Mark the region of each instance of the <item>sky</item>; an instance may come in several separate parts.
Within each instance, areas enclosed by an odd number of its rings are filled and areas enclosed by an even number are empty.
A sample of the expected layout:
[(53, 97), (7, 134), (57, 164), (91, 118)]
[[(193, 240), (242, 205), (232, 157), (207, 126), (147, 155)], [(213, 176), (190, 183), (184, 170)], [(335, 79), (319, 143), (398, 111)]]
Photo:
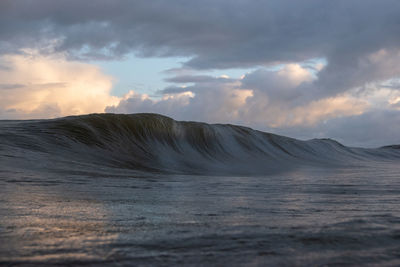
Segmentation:
[(400, 0), (338, 0), (334, 1), (312, 0), (204, 0), (200, 1), (184, 0), (81, 1), (27, 0), (1, 0), (0, 5), (0, 119), (42, 119), (101, 112), (124, 113), (150, 112), (163, 114), (178, 120), (204, 121), (210, 123), (231, 123), (301, 139), (332, 138), (351, 146), (374, 147), (400, 143)]

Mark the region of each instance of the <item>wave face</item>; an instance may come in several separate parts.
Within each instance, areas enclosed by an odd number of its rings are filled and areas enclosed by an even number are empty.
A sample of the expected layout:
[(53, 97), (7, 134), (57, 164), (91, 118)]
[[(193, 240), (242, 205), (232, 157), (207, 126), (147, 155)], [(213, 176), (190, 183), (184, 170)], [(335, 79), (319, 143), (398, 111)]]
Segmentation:
[[(41, 167), (56, 167), (57, 162), (129, 169), (140, 171), (153, 172), (204, 174), (222, 174), (227, 173), (244, 174), (273, 172), (308, 165), (319, 165), (330, 166), (392, 161), (400, 160), (400, 150), (395, 146), (376, 149), (350, 148), (330, 139), (317, 139), (303, 141), (254, 130), (249, 128), (233, 125), (211, 124), (195, 122), (180, 122), (167, 117), (155, 114), (93, 114), (89, 115), (68, 117), (50, 120), (22, 121), (0, 121), (0, 156), (10, 162), (10, 158), (29, 161), (41, 162)], [(50, 162), (54, 162), (53, 166), (49, 166)]]

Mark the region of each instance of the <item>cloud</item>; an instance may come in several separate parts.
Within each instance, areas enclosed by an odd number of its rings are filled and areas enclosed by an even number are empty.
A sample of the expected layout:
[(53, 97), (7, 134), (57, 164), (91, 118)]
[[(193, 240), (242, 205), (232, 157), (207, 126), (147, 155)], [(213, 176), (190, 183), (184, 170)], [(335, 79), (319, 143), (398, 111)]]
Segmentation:
[(400, 110), (374, 109), (376, 108), (368, 110), (362, 114), (332, 118), (328, 121), (322, 121), (310, 127), (298, 127), (300, 126), (276, 129), (279, 134), (295, 136), (304, 139), (309, 139), (312, 137), (318, 138), (327, 137), (332, 138), (350, 146), (367, 147), (379, 147), (392, 144), (400, 144), (400, 137), (398, 133), (400, 132)]
[(400, 130), (400, 112), (396, 110), (392, 110), (374, 109), (357, 116), (352, 116), (345, 119), (343, 118), (334, 119), (331, 124), (325, 124), (324, 130), (333, 137), (354, 145), (365, 146), (366, 143), (371, 147), (377, 147), (392, 144), (400, 144), (400, 138), (399, 134)]
[(117, 0), (112, 2), (101, 0), (95, 2), (73, 0), (60, 3), (50, 0), (27, 1), (23, 0), (3, 0), (0, 6), (0, 24), (8, 26), (0, 28), (0, 53), (21, 53), (21, 48), (34, 48), (44, 53), (64, 52), (69, 58), (88, 59), (119, 58), (128, 53), (134, 53), (139, 56), (154, 57), (185, 56), (190, 58), (183, 66), (195, 69), (241, 68), (269, 66), (279, 63), (292, 63), (317, 58), (324, 58), (328, 64), (318, 75), (318, 80), (305, 91), (314, 91), (313, 95), (323, 97), (333, 97), (338, 94), (372, 81), (383, 80), (400, 75), (399, 59), (400, 39), (398, 32), (400, 21), (400, 2), (396, 0), (340, 0), (335, 2), (314, 0), (295, 1), (285, 0), (255, 1), (205, 0), (200, 2), (179, 0), (164, 1), (156, 0), (150, 2), (143, 0), (129, 1)]
[(8, 69), (0, 69), (0, 89), (2, 92), (0, 95), (0, 118), (9, 119), (47, 118), (70, 115), (98, 112), (103, 112), (105, 106), (118, 103), (118, 98), (111, 96), (110, 94), (112, 83), (112, 78), (104, 74), (95, 66), (78, 62), (66, 61), (64, 56), (60, 55), (46, 56), (42, 56), (33, 52), (29, 55), (5, 55), (0, 58), (1, 63), (7, 65)]
[[(190, 86), (176, 87), (170, 87), (160, 91), (162, 97), (158, 99), (153, 99), (148, 96), (134, 93), (128, 95), (117, 105), (106, 107), (107, 112), (121, 113), (142, 112), (153, 112), (165, 114), (180, 120), (195, 120), (216, 123), (232, 123), (246, 125), (262, 130), (304, 139), (328, 137), (335, 138), (348, 145), (371, 147), (400, 142), (397, 129), (393, 124), (400, 120), (400, 113), (397, 109), (400, 102), (400, 91), (394, 88), (398, 80), (370, 83), (361, 88), (354, 88), (343, 93), (325, 97), (321, 95), (314, 97), (313, 87), (318, 80), (318, 75), (314, 75), (311, 69), (297, 64), (288, 64), (277, 70), (273, 70), (262, 68), (254, 70), (238, 80), (231, 78), (222, 83), (220, 78), (209, 76), (193, 77), (184, 75), (169, 80), (191, 82)], [(389, 128), (394, 130), (382, 131)]]
[(242, 87), (255, 89), (260, 94), (268, 94), (269, 99), (284, 100), (288, 101), (298, 97), (303, 93), (309, 93), (305, 91), (298, 90), (298, 87), (303, 84), (308, 84), (312, 83), (314, 79), (312, 73), (307, 69), (297, 64), (288, 64), (278, 71), (272, 71), (265, 69), (259, 69), (246, 75), (245, 76), (242, 82)]
[[(3, 0), (0, 4), (0, 30), (0, 117), (47, 117), (103, 111), (114, 112), (154, 112), (166, 114), (178, 119), (238, 123), (299, 137), (339, 137), (352, 143), (375, 144), (371, 135), (360, 137), (364, 132), (371, 131), (377, 140), (397, 141), (395, 131), (375, 132), (378, 127), (392, 127), (399, 119), (400, 36), (398, 32), (400, 21), (400, 2), (396, 0), (349, 0), (327, 1), (313, 0), (295, 1), (287, 0), (247, 1), (216, 0), (193, 1), (177, 0), (93, 1)], [(155, 91), (157, 98), (132, 92), (121, 98), (111, 97), (111, 78), (103, 74), (91, 64), (79, 63), (86, 60), (119, 59), (130, 52), (143, 57), (161, 57), (182, 56), (189, 59), (179, 68), (168, 71), (170, 87)], [(230, 68), (253, 69), (241, 79), (207, 75), (205, 71)], [(38, 52), (33, 57), (29, 51), (33, 50)], [(353, 129), (350, 125), (356, 125), (359, 129)]]
[(190, 82), (194, 85), (182, 87), (170, 87), (158, 92), (165, 96), (158, 100), (152, 99), (145, 95), (135, 94), (128, 96), (118, 105), (107, 107), (106, 112), (120, 112), (124, 113), (146, 111), (167, 114), (176, 118), (188, 120), (193, 119), (211, 122), (246, 122), (246, 124), (260, 124), (271, 127), (283, 127), (303, 124), (312, 125), (322, 120), (334, 117), (359, 114), (365, 110), (367, 104), (349, 95), (343, 95), (311, 101), (300, 104), (293, 100), (304, 92), (298, 92), (304, 83), (312, 83), (315, 79), (309, 70), (296, 64), (290, 64), (277, 71), (262, 69), (256, 70), (246, 75), (241, 79), (216, 78), (209, 76), (181, 76), (168, 80)]
[[(159, 113), (171, 116), (177, 119), (206, 121), (213, 122), (233, 121), (238, 115), (240, 109), (245, 103), (247, 98), (253, 93), (249, 90), (240, 89), (238, 81), (227, 83), (220, 83), (216, 78), (214, 83), (200, 83), (185, 87), (167, 88), (161, 91), (162, 95), (162, 99), (153, 99), (144, 94), (139, 94), (132, 92), (126, 95), (122, 101), (117, 105), (107, 107), (105, 112), (122, 113), (149, 112)], [(210, 81), (215, 79), (210, 77)]]
[(166, 81), (173, 83), (209, 83), (220, 82), (224, 83), (232, 81), (229, 77), (225, 76), (219, 77), (213, 77), (206, 75), (180, 75), (182, 76), (177, 76), (170, 78), (166, 79)]
[(0, 90), (4, 90), (15, 89), (25, 87), (25, 85), (21, 84), (0, 84)]
[(144, 56), (189, 56), (193, 58), (186, 65), (197, 68), (227, 68), (278, 62), (296, 62), (315, 57), (326, 57), (332, 59), (341, 54), (341, 60), (347, 59), (350, 53), (355, 59), (360, 55), (397, 45), (400, 38), (397, 33), (399, 20), (400, 3), (395, 0), (384, 0), (378, 2), (374, 0), (341, 0), (333, 2), (314, 0), (295, 1), (285, 0), (255, 1), (205, 0), (201, 2), (178, 0), (165, 1), (155, 0), (150, 3), (145, 0), (128, 1), (118, 0), (112, 2), (101, 0), (94, 2), (72, 0), (62, 3), (46, 0), (31, 1), (23, 0), (2, 0), (0, 11), (1, 25), (9, 25), (0, 29), (1, 46), (3, 50), (17, 49), (31, 44), (41, 47), (51, 39), (57, 51), (67, 51), (85, 56), (119, 56), (132, 51)]

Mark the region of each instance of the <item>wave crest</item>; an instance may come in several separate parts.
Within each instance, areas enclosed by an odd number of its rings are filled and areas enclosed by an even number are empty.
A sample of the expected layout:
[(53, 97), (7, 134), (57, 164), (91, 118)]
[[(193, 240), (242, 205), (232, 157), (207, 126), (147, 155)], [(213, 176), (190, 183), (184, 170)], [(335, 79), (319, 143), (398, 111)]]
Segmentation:
[(262, 132), (241, 126), (192, 122), (180, 122), (158, 114), (93, 114), (89, 115), (68, 117), (51, 120), (12, 122), (2, 122), (2, 140), (0, 144), (57, 155), (70, 160), (74, 160), (107, 166), (149, 171), (181, 173), (211, 173), (215, 174), (226, 173), (264, 173), (282, 170), (302, 165), (324, 165), (351, 164), (373, 160), (385, 161), (398, 159), (400, 155), (398, 150), (392, 149), (372, 149), (350, 148), (330, 139), (316, 139), (304, 141)]

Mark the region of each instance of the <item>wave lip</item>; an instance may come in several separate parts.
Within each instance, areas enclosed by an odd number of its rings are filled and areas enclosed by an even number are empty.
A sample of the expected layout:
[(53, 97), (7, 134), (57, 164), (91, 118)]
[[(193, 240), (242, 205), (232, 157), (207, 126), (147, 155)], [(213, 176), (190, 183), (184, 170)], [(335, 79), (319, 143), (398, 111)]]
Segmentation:
[(316, 139), (304, 141), (263, 132), (240, 126), (231, 125), (176, 121), (168, 117), (156, 114), (141, 113), (143, 114), (94, 114), (68, 117), (50, 120), (26, 121), (1, 121), (0, 150), (28, 151), (53, 155), (68, 161), (76, 161), (103, 166), (125, 168), (144, 171), (200, 174), (205, 173), (219, 174), (226, 173), (265, 173), (293, 168), (304, 165), (322, 165), (327, 166), (356, 164), (373, 161), (391, 161), (400, 159), (400, 152), (397, 146), (390, 146), (377, 149), (368, 149), (347, 147), (332, 139)]

